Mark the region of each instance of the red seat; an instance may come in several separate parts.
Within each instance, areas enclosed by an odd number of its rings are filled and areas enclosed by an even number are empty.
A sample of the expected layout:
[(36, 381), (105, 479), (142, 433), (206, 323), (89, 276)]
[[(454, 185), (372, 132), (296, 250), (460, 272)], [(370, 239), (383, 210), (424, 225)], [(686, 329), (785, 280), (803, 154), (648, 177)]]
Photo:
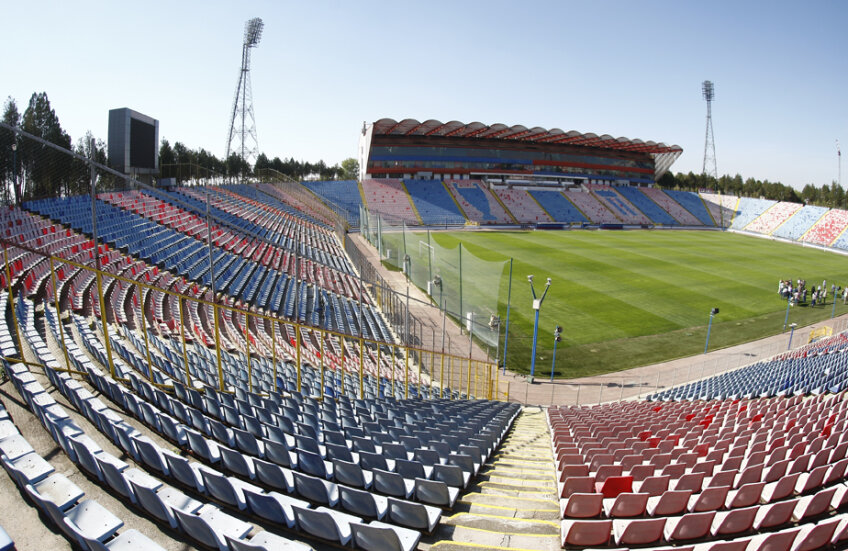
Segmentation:
[(586, 476), (580, 476), (578, 477), (569, 477), (564, 480), (560, 493), (560, 497), (565, 498), (569, 497), (572, 493), (594, 493), (594, 477)]
[(670, 543), (704, 538), (709, 533), (715, 514), (714, 510), (709, 512), (691, 513), (686, 514), (680, 517), (671, 517), (667, 519), (664, 529), (665, 540)]
[(666, 522), (666, 518), (658, 518), (656, 519), (634, 519), (630, 520), (618, 519), (613, 521), (613, 532), (615, 544), (619, 546), (627, 546), (648, 545), (659, 541), (663, 535), (663, 529)]
[(561, 500), (562, 508), (562, 518), (588, 518), (599, 517), (601, 513), (603, 504), (603, 495), (596, 493), (572, 493), (568, 498)]
[(603, 502), (604, 511), (606, 516), (610, 518), (618, 518), (639, 517), (645, 514), (647, 504), (650, 494), (644, 493), (621, 493), (616, 498), (606, 499)]
[(712, 524), (711, 531), (712, 536), (717, 537), (723, 537), (748, 532), (752, 529), (756, 514), (758, 510), (758, 506), (754, 506), (723, 512), (717, 512)]
[(563, 520), (561, 523), (562, 547), (570, 546), (579, 547), (590, 547), (605, 546), (609, 541), (613, 522), (610, 520)]
[(604, 498), (613, 498), (624, 492), (632, 492), (632, 488), (633, 476), (611, 476), (602, 482), (595, 482), (595, 491), (602, 494)]
[(793, 542), (792, 551), (813, 551), (828, 546), (834, 537), (837, 528), (840, 522), (839, 518), (835, 518), (815, 523), (809, 523), (802, 525), (800, 531)]

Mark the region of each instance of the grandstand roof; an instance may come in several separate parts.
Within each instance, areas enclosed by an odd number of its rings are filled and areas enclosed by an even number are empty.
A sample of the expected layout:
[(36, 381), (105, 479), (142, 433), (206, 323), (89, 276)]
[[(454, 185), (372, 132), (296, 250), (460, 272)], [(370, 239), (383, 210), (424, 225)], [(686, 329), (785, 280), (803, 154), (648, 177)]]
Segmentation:
[(664, 143), (623, 137), (616, 138), (606, 134), (583, 133), (573, 130), (567, 131), (557, 128), (547, 129), (540, 127), (527, 128), (521, 125), (508, 126), (499, 122), (490, 126), (479, 122), (464, 123), (453, 120), (445, 123), (432, 119), (421, 122), (415, 119), (406, 119), (399, 121), (389, 118), (383, 118), (373, 123), (373, 135), (424, 136), (489, 139), (547, 144), (559, 144), (599, 148), (625, 152), (637, 152), (649, 154), (654, 157), (657, 177), (667, 170), (682, 152), (682, 148), (677, 145), (668, 145)]

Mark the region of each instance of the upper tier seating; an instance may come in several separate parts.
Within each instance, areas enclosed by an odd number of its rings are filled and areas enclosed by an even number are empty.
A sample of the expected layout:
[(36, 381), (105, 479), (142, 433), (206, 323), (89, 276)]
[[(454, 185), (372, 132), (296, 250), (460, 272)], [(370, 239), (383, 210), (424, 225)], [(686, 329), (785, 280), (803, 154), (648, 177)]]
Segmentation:
[(338, 181), (305, 181), (301, 184), (316, 194), (334, 204), (344, 209), (344, 214), (349, 223), (353, 226), (359, 226), (360, 207), (362, 206), (362, 198), (357, 181), (353, 180), (340, 180)]
[(582, 213), (588, 217), (592, 223), (599, 224), (617, 224), (622, 222), (613, 213), (613, 212), (602, 203), (592, 194), (586, 191), (576, 190), (570, 190), (563, 193)]
[(404, 221), (414, 223), (420, 222), (414, 211), (409, 197), (400, 180), (394, 179), (367, 179), (362, 181), (362, 187), (365, 203), (369, 211), (387, 216), (391, 221)]
[(550, 190), (533, 190), (529, 192), (545, 209), (553, 218), (556, 222), (567, 223), (591, 223), (560, 191)]
[(621, 186), (616, 188), (619, 193), (650, 218), (654, 224), (675, 225), (683, 224), (688, 225), (697, 224), (697, 219), (678, 205), (659, 189)]
[(760, 216), (743, 228), (747, 231), (769, 235), (782, 224), (784, 223), (798, 211), (802, 208), (802, 205), (795, 203), (783, 202), (779, 202), (767, 210)]
[(594, 195), (600, 199), (610, 210), (614, 212), (621, 222), (628, 224), (651, 224), (651, 220), (647, 217), (621, 195), (613, 187), (604, 185), (594, 184), (590, 184), (588, 187)]
[(469, 220), (480, 223), (510, 224), (514, 222), (513, 218), (507, 213), (492, 193), (482, 182), (474, 180), (450, 180), (446, 182), (453, 195), (464, 211)]
[(821, 245), (828, 246), (848, 228), (848, 211), (839, 209), (831, 209), (814, 224), (802, 237), (800, 241)]
[(795, 241), (801, 238), (828, 210), (826, 207), (822, 207), (807, 205), (800, 209), (788, 220), (774, 231), (771, 235)]
[(424, 225), (452, 224), (464, 224), (466, 219), (443, 183), (439, 180), (405, 180), (404, 184)]
[(648, 398), (654, 400), (694, 400), (754, 397), (791, 396), (798, 394), (819, 394), (827, 392), (837, 393), (848, 388), (846, 376), (848, 372), (848, 333), (840, 334), (809, 345), (799, 350), (712, 377), (666, 390)]
[(542, 210), (539, 205), (527, 191), (523, 190), (501, 188), (503, 189), (495, 189), (494, 192), (516, 220), (520, 223), (546, 223), (552, 221), (550, 216)]
[(671, 190), (663, 190), (663, 192), (697, 218), (701, 225), (710, 226), (714, 226), (718, 224), (714, 221), (705, 203), (697, 193), (687, 191)]
[(740, 198), (733, 195), (726, 195), (701, 192), (700, 195), (707, 207), (717, 227), (730, 227), (736, 211), (736, 206)]
[(751, 222), (772, 206), (776, 204), (776, 201), (765, 199), (759, 199), (743, 197), (739, 201), (733, 221), (730, 227), (733, 229), (742, 230)]

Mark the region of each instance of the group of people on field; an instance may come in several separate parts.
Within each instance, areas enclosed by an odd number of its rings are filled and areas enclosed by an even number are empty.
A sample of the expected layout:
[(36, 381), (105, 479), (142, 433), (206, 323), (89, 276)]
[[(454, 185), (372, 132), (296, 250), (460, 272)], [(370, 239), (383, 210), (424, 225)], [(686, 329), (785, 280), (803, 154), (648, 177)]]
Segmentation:
[[(811, 307), (825, 304), (827, 299), (828, 291), (826, 279), (818, 286), (812, 285), (808, 287), (805, 279), (798, 279), (795, 283), (790, 279), (786, 280), (779, 280), (778, 293), (782, 298), (789, 301), (793, 304), (807, 303), (809, 298), (809, 303)], [(842, 297), (843, 304), (848, 303), (848, 286), (844, 289), (840, 286), (833, 284), (830, 290), (833, 296), (834, 301)]]

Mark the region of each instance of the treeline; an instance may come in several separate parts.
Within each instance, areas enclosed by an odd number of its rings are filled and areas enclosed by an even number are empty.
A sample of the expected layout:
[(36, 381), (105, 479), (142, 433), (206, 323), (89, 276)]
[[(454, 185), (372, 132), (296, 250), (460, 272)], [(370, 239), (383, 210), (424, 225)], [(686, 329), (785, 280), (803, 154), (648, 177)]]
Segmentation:
[[(51, 147), (29, 139), (24, 139), (19, 135), (5, 129), (0, 129), (0, 203), (9, 204), (42, 197), (75, 195), (87, 193), (90, 189), (90, 170), (86, 163)], [(6, 124), (17, 127), (46, 141), (85, 157), (90, 158), (92, 133), (88, 132), (74, 143), (68, 133), (63, 129), (55, 112), (52, 108), (45, 92), (32, 94), (22, 115), (14, 98), (7, 98), (4, 104), (2, 120)], [(106, 144), (101, 140), (95, 140), (93, 156), (97, 162), (106, 163)], [(116, 180), (110, 175), (101, 175), (97, 185), (102, 189), (112, 189)]]
[[(160, 169), (162, 177), (173, 177), (180, 181), (200, 175), (207, 177), (219, 176), (224, 177), (239, 175), (244, 176), (260, 175), (267, 170), (273, 170), (294, 180), (303, 180), (309, 178), (318, 178), (322, 180), (343, 179), (356, 179), (358, 175), (358, 162), (354, 159), (347, 159), (340, 164), (329, 166), (321, 159), (316, 163), (300, 161), (290, 158), (283, 160), (278, 157), (271, 159), (263, 152), (259, 154), (253, 168), (238, 153), (231, 153), (227, 159), (220, 159), (204, 149), (194, 150), (188, 148), (180, 142), (175, 142), (173, 148), (168, 141), (163, 139), (160, 146)], [(191, 171), (182, 169), (187, 166), (193, 167)]]
[(750, 197), (761, 197), (772, 200), (794, 202), (833, 208), (848, 209), (848, 197), (842, 187), (836, 182), (818, 187), (813, 184), (807, 184), (800, 192), (791, 187), (778, 182), (773, 182), (751, 178), (743, 179), (741, 175), (730, 176), (726, 175), (716, 178), (700, 174), (694, 174), (691, 170), (688, 174), (667, 172), (656, 182), (660, 188), (696, 191), (704, 189), (717, 191), (723, 194)]
[[(0, 203), (7, 205), (37, 198), (76, 195), (89, 193), (91, 184), (91, 171), (87, 163), (48, 146), (0, 127)], [(355, 159), (347, 159), (340, 164), (329, 166), (322, 160), (314, 163), (276, 157), (272, 160), (264, 153), (260, 154), (253, 166), (235, 152), (223, 160), (202, 148), (195, 150), (178, 141), (172, 145), (163, 139), (160, 145), (159, 158), (160, 177), (175, 177), (180, 181), (196, 178), (224, 178), (236, 176), (253, 176), (265, 169), (271, 169), (297, 180), (309, 178), (332, 179), (357, 179), (359, 165)], [(48, 142), (86, 158), (92, 158), (91, 146), (92, 132), (88, 131), (74, 142), (68, 132), (64, 130), (45, 92), (33, 93), (22, 114), (15, 99), (8, 96), (3, 106), (2, 122), (10, 126), (17, 127)], [(101, 171), (97, 175), (97, 190), (102, 191), (125, 187), (120, 177)], [(108, 166), (107, 145), (102, 139), (95, 139), (93, 157), (96, 162)]]

